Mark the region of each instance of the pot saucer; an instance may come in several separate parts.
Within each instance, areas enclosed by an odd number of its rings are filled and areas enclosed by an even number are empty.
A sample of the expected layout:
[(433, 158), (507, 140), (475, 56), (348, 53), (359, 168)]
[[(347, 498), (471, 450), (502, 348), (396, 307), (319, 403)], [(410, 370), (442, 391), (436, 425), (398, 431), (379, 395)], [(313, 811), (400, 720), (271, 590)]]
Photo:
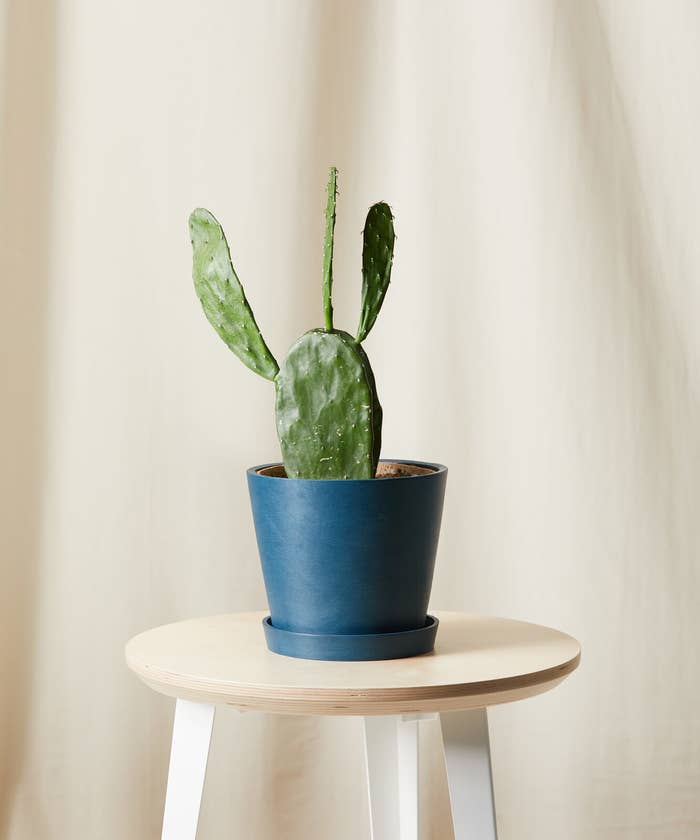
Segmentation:
[(262, 622), (268, 649), (275, 653), (297, 658), (333, 661), (357, 661), (386, 660), (404, 658), (425, 654), (433, 650), (439, 622), (434, 616), (427, 616), (425, 625), (420, 628), (404, 631), (373, 634), (363, 634), (343, 635), (300, 633), (275, 627), (271, 621), (271, 617), (267, 616)]

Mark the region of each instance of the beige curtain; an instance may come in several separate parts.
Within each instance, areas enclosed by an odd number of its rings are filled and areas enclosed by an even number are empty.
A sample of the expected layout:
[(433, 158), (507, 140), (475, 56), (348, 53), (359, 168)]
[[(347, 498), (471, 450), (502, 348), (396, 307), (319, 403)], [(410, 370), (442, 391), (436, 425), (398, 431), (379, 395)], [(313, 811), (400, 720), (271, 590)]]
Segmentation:
[[(385, 407), (385, 455), (441, 460), (451, 469), (432, 606), (506, 615), (559, 627), (582, 639), (581, 670), (552, 694), (494, 710), (491, 716), (499, 827), (503, 840), (680, 840), (700, 837), (699, 592), (700, 390), (700, 7), (690, 0), (471, 2), (271, 0), (0, 0), (1, 425), (0, 837), (12, 840), (148, 840), (158, 837), (173, 705), (140, 685), (123, 666), (123, 643), (141, 629), (182, 618), (265, 606), (243, 473), (249, 464), (277, 458), (270, 387), (231, 357), (201, 315), (191, 287), (187, 215), (198, 204), (214, 210), (230, 234), (234, 260), (266, 336), (278, 356), (305, 329), (319, 324), (321, 214), (327, 165), (341, 168), (335, 307), (339, 324), (354, 325), (359, 307), (360, 232), (366, 207), (379, 198), (392, 202), (398, 235), (394, 282), (368, 347)], [(200, 838), (356, 840), (369, 837), (358, 721), (221, 715), (217, 721)], [(439, 764), (431, 733), (426, 734), (425, 838), (449, 839)]]

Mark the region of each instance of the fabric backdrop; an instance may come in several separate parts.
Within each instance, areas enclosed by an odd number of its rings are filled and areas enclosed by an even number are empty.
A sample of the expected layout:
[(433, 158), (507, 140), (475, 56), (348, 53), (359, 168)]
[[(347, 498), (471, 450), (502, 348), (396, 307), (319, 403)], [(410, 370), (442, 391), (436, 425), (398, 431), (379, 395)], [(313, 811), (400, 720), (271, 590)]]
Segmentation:
[[(0, 836), (14, 840), (147, 840), (158, 837), (173, 705), (136, 682), (123, 665), (123, 643), (148, 626), (190, 617), (266, 606), (243, 473), (248, 465), (277, 458), (272, 387), (243, 368), (206, 324), (191, 287), (187, 215), (195, 205), (210, 207), (228, 230), (234, 259), (266, 337), (278, 358), (300, 333), (319, 324), (323, 191), (329, 164), (340, 167), (335, 299), (338, 325), (353, 327), (359, 311), (361, 227), (368, 204), (385, 198), (394, 208), (398, 238), (392, 288), (368, 345), (385, 411), (385, 455), (440, 460), (451, 467), (432, 607), (499, 614), (560, 627), (583, 641), (581, 669), (552, 694), (491, 712), (499, 827), (503, 840), (683, 840), (700, 836), (700, 770), (698, 552), (700, 545), (700, 334), (696, 328), (700, 291), (700, 6), (691, 0), (475, 2), (239, 2), (235, 0), (1, 0), (0, 173), (2, 407), (0, 637)], [(369, 837), (359, 721), (218, 715), (199, 837), (356, 840)], [(433, 732), (426, 732), (425, 837), (450, 838)]]

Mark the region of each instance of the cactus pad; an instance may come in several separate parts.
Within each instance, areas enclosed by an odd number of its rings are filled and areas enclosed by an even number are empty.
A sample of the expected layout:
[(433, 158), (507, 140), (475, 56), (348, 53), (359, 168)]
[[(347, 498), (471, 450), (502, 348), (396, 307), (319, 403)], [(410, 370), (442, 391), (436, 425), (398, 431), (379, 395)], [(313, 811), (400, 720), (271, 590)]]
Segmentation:
[(372, 372), (365, 354), (349, 334), (339, 331), (312, 330), (303, 335), (291, 348), (276, 379), (276, 422), (286, 471), (289, 478), (358, 479), (375, 477), (380, 444), (381, 424), (381, 409), (377, 399)]
[(372, 206), (368, 212), (363, 233), (362, 282), (361, 314), (357, 334), (357, 341), (362, 342), (372, 329), (382, 305), (390, 281), (395, 237), (391, 209), (386, 203), (381, 202)]
[(193, 277), (196, 291), (208, 320), (229, 348), (252, 370), (267, 379), (274, 380), (279, 366), (265, 343), (231, 262), (228, 245), (221, 226), (212, 214), (203, 209), (195, 209), (191, 215), (189, 223), (193, 252)]

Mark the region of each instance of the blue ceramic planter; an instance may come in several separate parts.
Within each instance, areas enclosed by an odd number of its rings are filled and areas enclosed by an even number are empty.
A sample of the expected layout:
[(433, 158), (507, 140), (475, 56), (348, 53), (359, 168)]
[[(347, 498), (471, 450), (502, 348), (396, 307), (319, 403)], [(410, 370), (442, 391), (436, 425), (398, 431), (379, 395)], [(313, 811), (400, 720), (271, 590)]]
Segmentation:
[(395, 463), (423, 468), (419, 475), (356, 480), (287, 479), (279, 476), (279, 464), (250, 468), (247, 473), (259, 551), (271, 614), (265, 625), (268, 648), (287, 655), (318, 659), (383, 659), (409, 656), (432, 651), (438, 623), (427, 614), (440, 526), (447, 471), (443, 465), (404, 461)]

